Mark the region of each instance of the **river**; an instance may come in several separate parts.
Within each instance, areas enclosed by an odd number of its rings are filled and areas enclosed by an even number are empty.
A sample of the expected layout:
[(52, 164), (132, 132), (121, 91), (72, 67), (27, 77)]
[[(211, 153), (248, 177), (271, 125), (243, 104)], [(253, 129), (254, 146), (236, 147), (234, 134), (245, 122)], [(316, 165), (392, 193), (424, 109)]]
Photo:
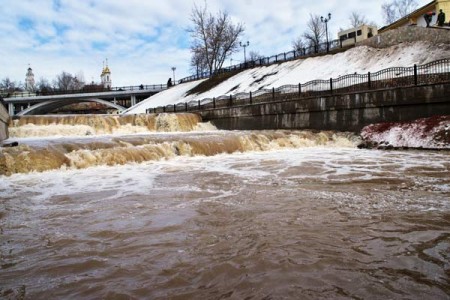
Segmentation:
[[(356, 149), (358, 138), (348, 133), (299, 131), (218, 131), (204, 125), (195, 128), (202, 131), (170, 132), (166, 130), (158, 131), (94, 135), (94, 126), (77, 131), (80, 135), (41, 137), (41, 125), (32, 125), (33, 137), (18, 137), (19, 147), (2, 149), (0, 185), (0, 297), (7, 299), (387, 299), (450, 299), (450, 151), (388, 151)], [(68, 130), (53, 120), (45, 124), (48, 130)], [(192, 129), (196, 126), (194, 121), (185, 123)]]

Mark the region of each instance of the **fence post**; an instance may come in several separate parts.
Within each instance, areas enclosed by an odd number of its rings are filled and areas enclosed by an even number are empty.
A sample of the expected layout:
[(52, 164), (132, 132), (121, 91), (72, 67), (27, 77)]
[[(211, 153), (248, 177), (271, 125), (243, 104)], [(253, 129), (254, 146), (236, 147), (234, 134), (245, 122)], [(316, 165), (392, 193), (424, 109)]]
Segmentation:
[(200, 100), (198, 100), (198, 110), (200, 110)]
[(330, 78), (330, 89), (331, 95), (333, 92), (333, 80), (334, 79)]
[(213, 108), (215, 109), (216, 108), (216, 104), (215, 97), (213, 97)]
[(301, 83), (299, 83), (298, 86), (298, 91), (300, 97), (301, 94)]
[(368, 74), (368, 88), (371, 89), (371, 75), (370, 77), (371, 73), (369, 71)]
[(418, 65), (414, 64), (414, 83), (417, 87), (418, 83), (417, 70), (417, 66)]
[(272, 97), (274, 100), (275, 96), (275, 89), (273, 86), (272, 91)]
[(185, 110), (187, 113), (188, 109), (188, 104), (189, 103), (185, 102)]
[(232, 98), (232, 94), (230, 94), (229, 101), (229, 106), (232, 107), (233, 105)]
[(284, 52), (284, 61), (286, 61), (286, 52)]
[(176, 104), (173, 104), (173, 109), (175, 113), (176, 111)]
[(250, 104), (252, 104), (252, 94), (251, 90), (249, 95), (250, 99)]

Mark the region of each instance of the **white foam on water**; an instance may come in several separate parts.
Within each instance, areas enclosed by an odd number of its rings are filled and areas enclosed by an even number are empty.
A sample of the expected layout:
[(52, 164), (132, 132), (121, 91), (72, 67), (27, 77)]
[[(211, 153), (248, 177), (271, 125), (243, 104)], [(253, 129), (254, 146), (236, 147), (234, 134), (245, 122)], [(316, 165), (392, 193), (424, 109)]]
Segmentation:
[[(190, 193), (198, 195), (188, 201), (175, 203), (180, 208), (208, 201), (231, 205), (238, 205), (237, 195), (248, 186), (271, 185), (281, 190), (290, 189), (294, 190), (303, 189), (323, 200), (340, 202), (344, 210), (354, 210), (362, 214), (380, 210), (407, 210), (414, 209), (425, 210), (437, 208), (450, 209), (450, 203), (444, 201), (448, 195), (450, 182), (443, 174), (448, 174), (450, 154), (445, 152), (440, 153), (404, 152), (398, 151), (392, 152), (343, 148), (311, 147), (310, 148), (275, 150), (263, 152), (250, 152), (218, 155), (214, 156), (178, 157), (168, 160), (109, 167), (105, 166), (95, 167), (79, 170), (62, 170), (25, 174), (14, 174), (8, 177), (2, 176), (0, 182), (0, 198), (10, 199), (15, 198), (20, 199), (29, 198), (39, 202), (53, 197), (83, 193), (90, 194), (100, 193), (97, 197), (108, 199), (122, 198), (139, 195), (151, 195), (157, 191), (169, 195), (182, 195)], [(366, 188), (366, 185), (373, 188), (358, 194), (359, 188)], [(320, 190), (310, 190), (309, 186), (320, 186)], [(217, 183), (212, 185), (204, 184), (211, 180)], [(421, 196), (413, 196), (419, 190)], [(326, 188), (330, 184), (330, 191)]]

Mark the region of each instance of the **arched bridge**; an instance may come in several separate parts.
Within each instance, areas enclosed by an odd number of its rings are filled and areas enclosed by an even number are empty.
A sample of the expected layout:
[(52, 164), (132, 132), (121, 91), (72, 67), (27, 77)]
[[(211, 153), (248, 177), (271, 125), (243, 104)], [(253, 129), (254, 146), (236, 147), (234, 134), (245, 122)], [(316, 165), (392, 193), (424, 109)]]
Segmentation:
[(70, 104), (85, 102), (96, 102), (118, 110), (120, 112), (136, 104), (140, 100), (144, 99), (161, 91), (167, 89), (167, 85), (149, 85), (145, 86), (141, 86), (122, 88), (116, 88), (112, 90), (101, 92), (79, 92), (55, 95), (18, 94), (4, 99), (8, 107), (8, 111), (11, 116), (18, 115), (39, 115), (48, 113)]

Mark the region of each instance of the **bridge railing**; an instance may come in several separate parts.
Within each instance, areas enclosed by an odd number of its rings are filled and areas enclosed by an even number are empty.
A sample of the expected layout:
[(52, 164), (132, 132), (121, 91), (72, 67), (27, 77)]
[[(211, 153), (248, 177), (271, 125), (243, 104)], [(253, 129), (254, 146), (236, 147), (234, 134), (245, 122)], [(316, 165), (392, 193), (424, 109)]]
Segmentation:
[(369, 72), (364, 74), (350, 74), (334, 78), (322, 80), (315, 80), (303, 83), (284, 85), (278, 88), (262, 89), (245, 93), (240, 93), (232, 95), (223, 95), (218, 97), (195, 100), (185, 103), (163, 106), (147, 109), (147, 113), (194, 111), (253, 104), (276, 101), (279, 101), (317, 96), (318, 97), (333, 94), (359, 92), (391, 88), (433, 84), (446, 82), (450, 82), (450, 58), (435, 61), (422, 65), (416, 65), (409, 67), (394, 67), (381, 70), (373, 73)]
[(167, 84), (153, 84), (151, 85), (126, 86), (106, 88), (94, 86), (87, 85), (81, 89), (61, 90), (47, 90), (39, 91), (39, 90), (31, 92), (32, 91), (13, 92), (1, 91), (0, 94), (5, 98), (29, 97), (40, 96), (62, 95), (67, 94), (74, 94), (97, 93), (107, 92), (126, 91), (161, 91), (167, 89)]

